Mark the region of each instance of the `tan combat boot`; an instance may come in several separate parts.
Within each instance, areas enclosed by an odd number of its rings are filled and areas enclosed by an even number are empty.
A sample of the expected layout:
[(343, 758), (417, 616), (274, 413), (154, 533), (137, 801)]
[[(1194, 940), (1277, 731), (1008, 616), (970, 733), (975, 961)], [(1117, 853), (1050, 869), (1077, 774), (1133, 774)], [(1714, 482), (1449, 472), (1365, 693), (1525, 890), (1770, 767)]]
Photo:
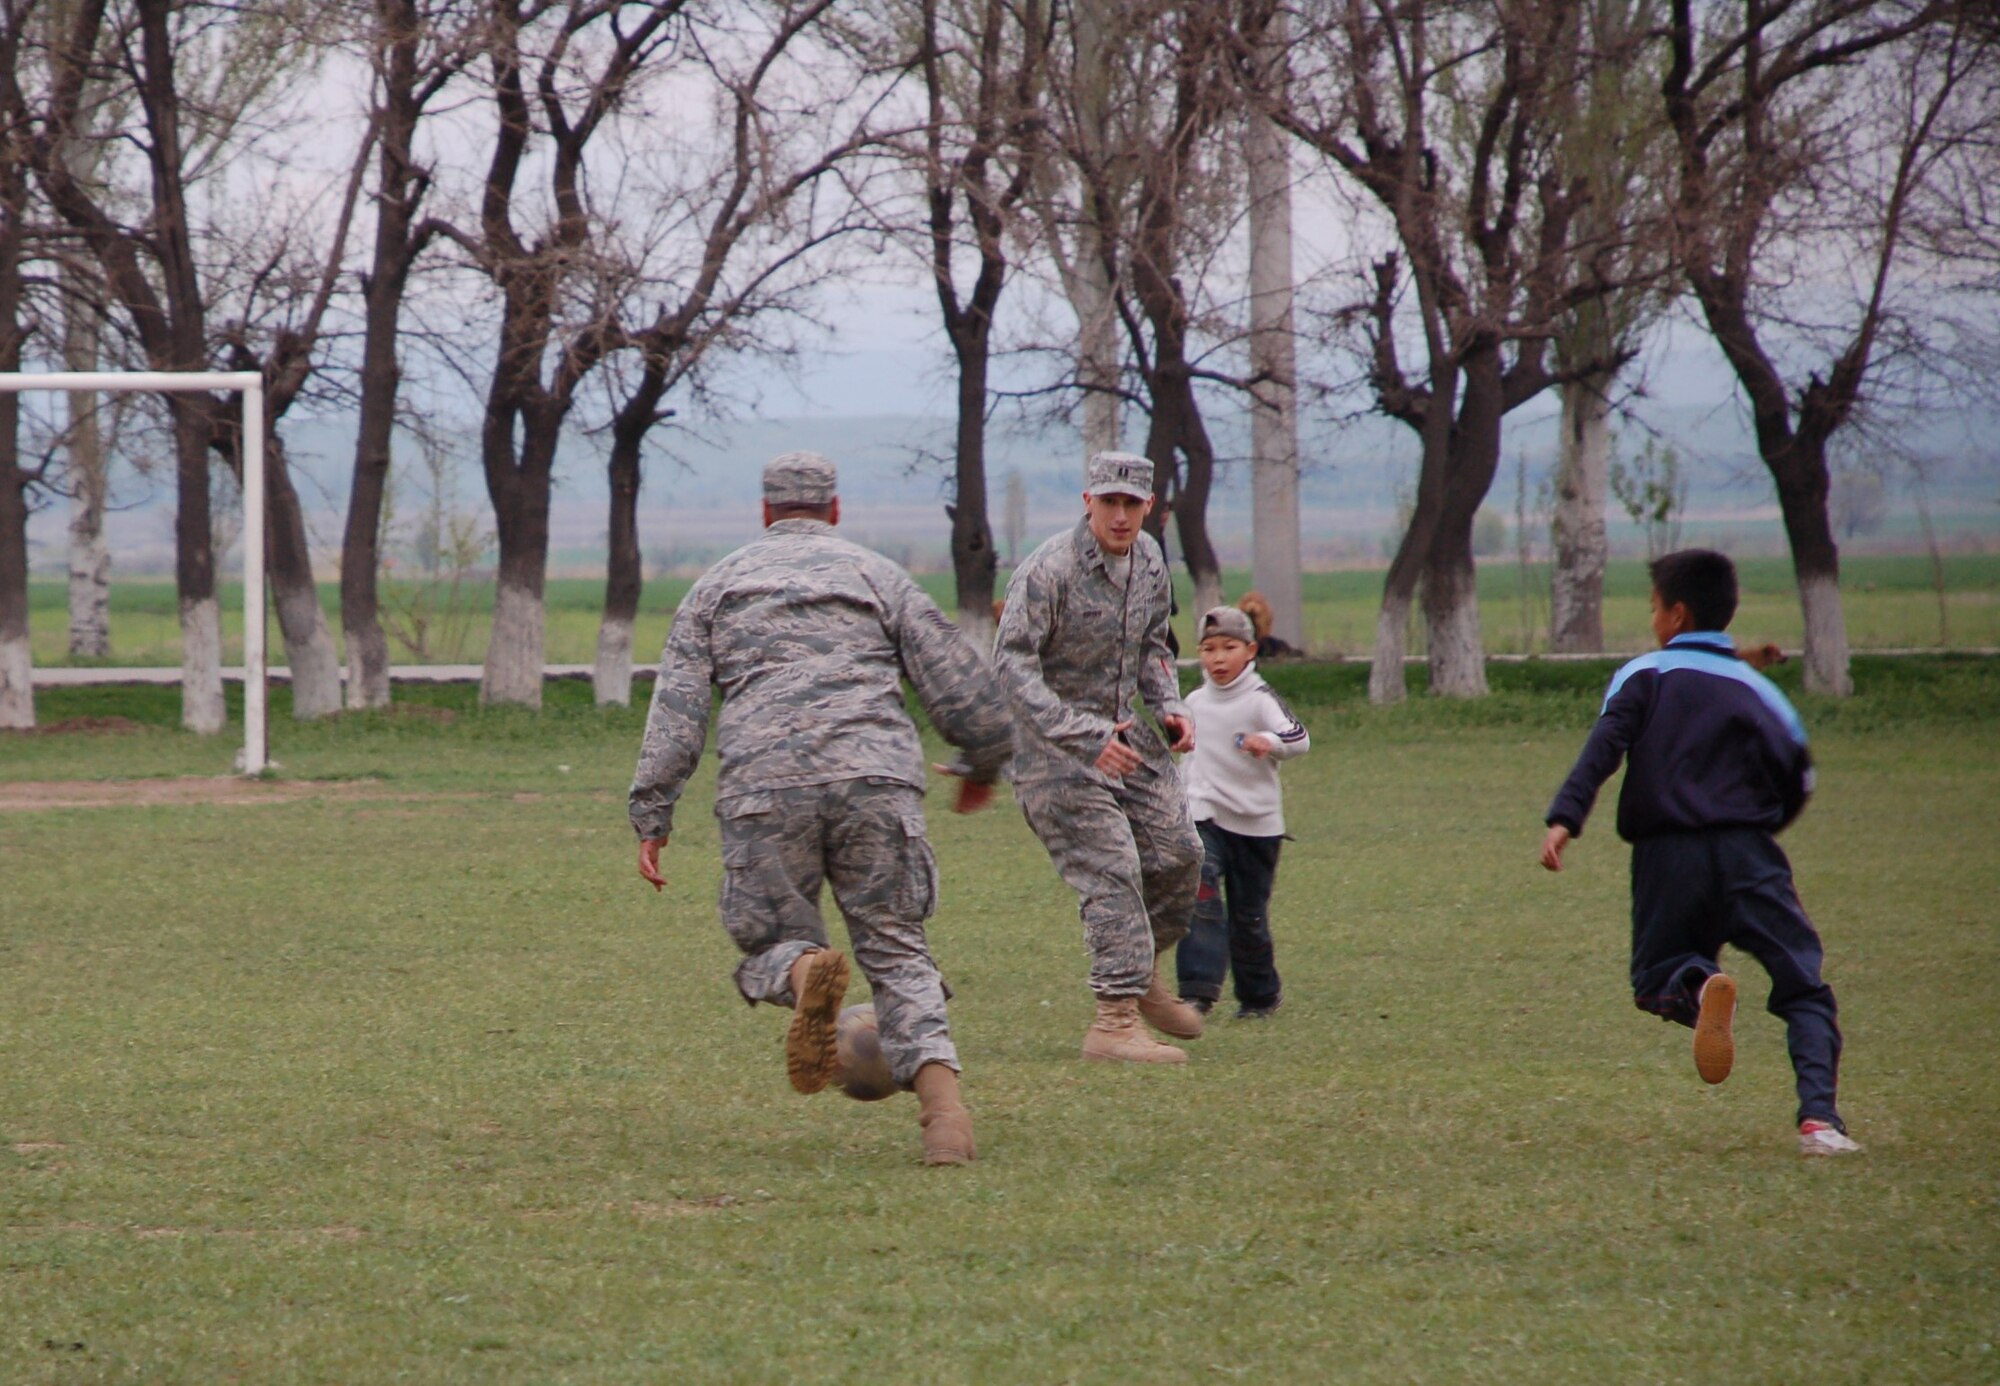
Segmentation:
[(976, 1156), (970, 1116), (961, 1099), (958, 1074), (943, 1062), (930, 1062), (921, 1067), (912, 1082), (919, 1101), (925, 1164), (933, 1166), (970, 1164)]
[(849, 968), (845, 955), (825, 948), (802, 955), (791, 968), (790, 979), (795, 1001), (795, 1014), (787, 1033), (785, 1047), (788, 1080), (797, 1092), (809, 1094), (823, 1090), (831, 1079), (837, 1061), (836, 1040), (838, 1014), (848, 986)]
[(1175, 1038), (1190, 1040), (1200, 1038), (1204, 1029), (1204, 1017), (1194, 1006), (1174, 995), (1161, 978), (1157, 963), (1148, 990), (1138, 1001), (1139, 1012), (1145, 1021), (1161, 1032)]
[(1154, 1038), (1139, 1022), (1139, 1001), (1135, 998), (1128, 998), (1098, 999), (1096, 1020), (1086, 1033), (1082, 1048), (1082, 1056), (1088, 1060), (1173, 1064), (1187, 1063), (1186, 1053)]

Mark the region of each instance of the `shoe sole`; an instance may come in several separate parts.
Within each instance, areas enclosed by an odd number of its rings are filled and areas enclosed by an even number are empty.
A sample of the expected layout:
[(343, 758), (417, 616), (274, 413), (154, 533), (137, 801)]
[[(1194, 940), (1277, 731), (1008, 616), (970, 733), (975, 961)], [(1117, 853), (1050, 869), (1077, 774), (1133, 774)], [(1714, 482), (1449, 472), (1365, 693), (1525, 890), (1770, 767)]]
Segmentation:
[(823, 1091), (829, 1084), (837, 1062), (837, 1015), (849, 982), (848, 962), (842, 953), (822, 949), (807, 973), (803, 995), (796, 997), (795, 1013), (786, 1036), (787, 1075), (792, 1087), (802, 1095)]
[(1158, 1048), (1171, 1057), (1153, 1057), (1149, 1055), (1131, 1055), (1083, 1051), (1082, 1056), (1085, 1061), (1100, 1062), (1164, 1065), (1170, 1066), (1187, 1064), (1188, 1060), (1186, 1052), (1161, 1043)]
[(1733, 1016), (1736, 1004), (1736, 985), (1732, 977), (1716, 972), (1704, 985), (1700, 994), (1699, 1010), (1694, 1029), (1693, 1055), (1698, 1074), (1709, 1085), (1719, 1084), (1728, 1078), (1733, 1068)]

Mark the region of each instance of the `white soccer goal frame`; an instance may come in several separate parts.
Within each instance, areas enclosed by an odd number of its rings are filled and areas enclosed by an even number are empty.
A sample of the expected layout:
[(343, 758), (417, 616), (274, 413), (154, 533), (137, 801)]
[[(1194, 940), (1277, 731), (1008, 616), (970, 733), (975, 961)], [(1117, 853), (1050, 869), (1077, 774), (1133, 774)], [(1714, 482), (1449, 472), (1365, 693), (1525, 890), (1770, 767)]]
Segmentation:
[(264, 402), (263, 380), (260, 372), (78, 372), (0, 373), (0, 393), (21, 393), (40, 390), (94, 393), (236, 391), (241, 393), (244, 621), (244, 742), (241, 772), (249, 777), (263, 773), (268, 763), (265, 555)]

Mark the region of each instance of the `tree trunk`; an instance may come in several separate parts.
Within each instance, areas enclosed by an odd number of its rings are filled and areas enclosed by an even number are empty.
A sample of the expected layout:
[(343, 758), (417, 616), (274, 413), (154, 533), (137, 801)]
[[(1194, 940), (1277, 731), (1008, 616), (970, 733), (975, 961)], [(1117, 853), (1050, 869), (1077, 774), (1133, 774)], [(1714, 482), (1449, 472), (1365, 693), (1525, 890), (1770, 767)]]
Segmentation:
[(950, 511), (952, 524), (951, 547), (957, 598), (958, 624), (977, 646), (980, 631), (991, 632), (997, 561), (991, 529), (985, 459), (985, 414), (990, 320), (975, 308), (953, 335), (959, 364), (956, 431), (955, 499)]
[[(0, 729), (23, 729), (35, 726), (32, 659), (29, 618), (26, 477), (19, 468), (19, 394), (0, 395)], [(10, 159), (0, 174), (0, 370), (15, 372), (20, 369), (22, 337), (20, 318), (22, 294), (23, 215), (26, 203), (26, 173), (19, 161)], [(11, 59), (16, 47), (11, 41), (5, 43), (5, 56)]]
[(306, 721), (338, 713), (341, 706), (340, 661), (321, 605), (312, 568), (310, 549), (297, 492), (290, 480), (286, 452), (279, 437), (267, 434), (265, 445), (266, 500), (266, 559), (275, 610), (290, 670), (294, 719)]
[[(0, 729), (27, 729), (36, 725), (28, 600), (27, 513), (24, 479), (18, 468), (19, 395), (0, 395)], [(15, 363), (0, 362), (9, 370), (18, 365), (18, 349), (0, 355), (13, 355)]]
[(1604, 576), (1608, 552), (1605, 510), (1611, 440), (1609, 390), (1613, 376), (1604, 372), (1562, 386), (1561, 432), (1553, 520), (1553, 562), (1551, 574), (1551, 650), (1556, 653), (1589, 653), (1604, 650), (1602, 610)]
[(1826, 502), (1830, 483), (1822, 442), (1800, 435), (1782, 455), (1765, 458), (1775, 478), (1798, 585), (1804, 628), (1804, 687), (1807, 692), (1843, 697), (1853, 694), (1849, 645), (1839, 584), (1839, 556)]
[(1463, 389), (1456, 417), (1450, 428), (1442, 490), (1437, 499), (1437, 521), (1423, 568), (1422, 592), (1426, 623), (1431, 693), (1456, 697), (1484, 696), (1488, 691), (1477, 598), (1476, 567), (1472, 546), (1476, 516), (1498, 470), (1505, 396), (1501, 359), (1497, 343), (1488, 342), (1471, 351), (1462, 366)]
[[(1252, 583), (1272, 607), (1272, 634), (1300, 648), (1304, 643), (1299, 504), (1299, 453), (1296, 402), (1296, 356), (1293, 319), (1292, 180), (1288, 141), (1268, 118), (1253, 109), (1246, 118), (1245, 143), (1249, 226), (1250, 354), (1252, 385), (1251, 434), (1253, 523)], [(1282, 91), (1285, 18), (1278, 13), (1262, 35), (1262, 60), (1271, 84)]]
[[(108, 490), (108, 464), (98, 418), (98, 397), (91, 392), (66, 391), (67, 431), (67, 472), (72, 490), (68, 569), (69, 652), (73, 658), (109, 656), (108, 603), (110, 553), (102, 531)], [(99, 331), (79, 278), (66, 265), (61, 272), (64, 282), (63, 358), (66, 370), (85, 372), (98, 368)]]
[[(643, 588), (643, 564), (637, 529), (637, 512), (641, 481), (641, 445), (644, 429), (626, 424), (627, 409), (616, 424), (608, 469), (610, 484), (608, 539), (609, 549), (605, 598), (597, 645), (593, 679), (595, 702), (599, 705), (628, 706), (631, 700), (633, 661), (633, 630)], [(644, 415), (650, 424), (658, 392), (645, 405)]]
[(1403, 702), (1407, 695), (1405, 668), (1408, 623), (1413, 595), (1413, 590), (1401, 590), (1392, 582), (1386, 586), (1378, 617), (1377, 629), (1372, 654), (1369, 684), (1370, 704), (1385, 705)]
[(550, 471), (562, 415), (558, 408), (524, 412), (519, 466), (512, 459), (512, 413), (504, 403), (489, 407), (484, 444), (489, 491), (494, 507), (499, 556), (492, 628), (483, 668), (480, 698), (482, 704), (515, 704), (539, 709), (542, 703), (545, 629), (545, 589), (550, 499)]
[[(354, 709), (381, 708), (390, 705), (389, 646), (380, 621), (379, 597), (382, 527), (400, 376), (396, 345), (397, 321), (401, 301), (400, 282), (393, 287), (378, 274), (386, 253), (381, 241), (386, 232), (378, 224), (377, 275), (368, 280), (356, 447), (340, 567), (341, 615), (348, 662), (347, 707)], [(391, 219), (385, 209), (382, 223)]]
[(389, 652), (379, 613), (382, 524), (400, 379), (398, 340), (401, 308), (415, 251), (410, 239), (412, 225), (428, 184), (414, 161), (413, 142), (422, 109), (417, 95), (419, 48), (425, 29), (414, 0), (376, 0), (378, 56), (382, 82), (375, 235), (370, 273), (363, 278), (364, 324), (356, 446), (341, 560), (341, 617), (348, 657), (347, 706), (354, 709), (383, 708), (390, 703)]
[(1470, 523), (1466, 524), (1463, 544), (1458, 541), (1456, 523), (1442, 528), (1424, 573), (1422, 588), (1432, 694), (1453, 697), (1479, 697), (1490, 691), (1486, 679), (1475, 566), (1470, 547)]
[(221, 651), (212, 536), (209, 430), (204, 401), (188, 395), (169, 395), (168, 406), (174, 422), (177, 494), (175, 525), (178, 604), (182, 644), (182, 726), (201, 735), (223, 731), (226, 717), (221, 674)]

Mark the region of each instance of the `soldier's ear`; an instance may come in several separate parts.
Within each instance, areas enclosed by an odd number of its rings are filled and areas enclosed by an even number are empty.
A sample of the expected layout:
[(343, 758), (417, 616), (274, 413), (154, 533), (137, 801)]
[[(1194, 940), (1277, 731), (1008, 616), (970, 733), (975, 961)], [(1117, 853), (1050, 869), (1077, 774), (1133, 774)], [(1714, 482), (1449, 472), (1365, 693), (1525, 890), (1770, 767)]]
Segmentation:
[(838, 525), (841, 515), (840, 498), (836, 495), (831, 500), (826, 521), (830, 525)]
[(765, 500), (761, 504), (762, 525), (768, 527), (775, 522), (773, 509), (769, 501)]

